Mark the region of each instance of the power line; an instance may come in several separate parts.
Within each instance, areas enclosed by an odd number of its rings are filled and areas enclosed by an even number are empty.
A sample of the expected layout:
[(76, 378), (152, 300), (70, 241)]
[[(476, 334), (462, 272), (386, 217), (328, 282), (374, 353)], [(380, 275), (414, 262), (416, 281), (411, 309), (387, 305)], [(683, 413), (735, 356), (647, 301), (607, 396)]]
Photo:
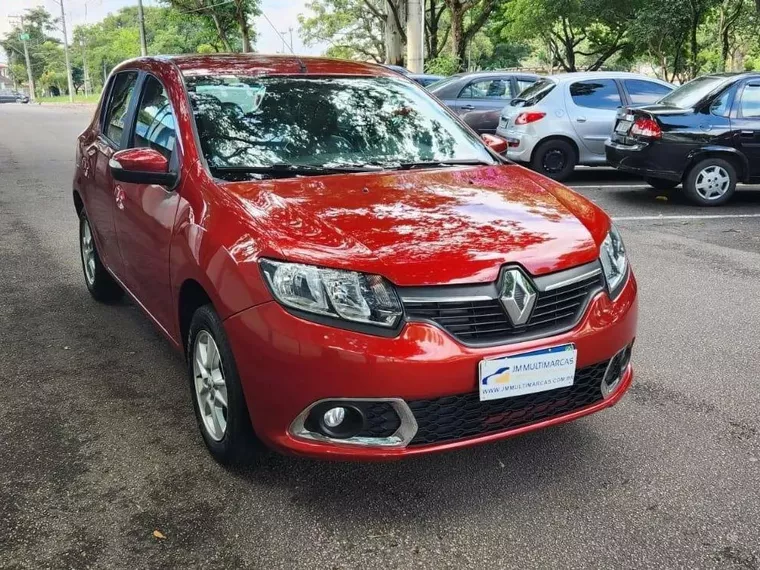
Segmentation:
[(261, 14), (269, 24), (274, 31), (280, 38), (283, 42), (284, 46), (285, 44), (294, 56), (295, 54), (291, 44), (290, 46), (285, 40), (283, 35), (279, 32), (263, 10), (262, 9)]

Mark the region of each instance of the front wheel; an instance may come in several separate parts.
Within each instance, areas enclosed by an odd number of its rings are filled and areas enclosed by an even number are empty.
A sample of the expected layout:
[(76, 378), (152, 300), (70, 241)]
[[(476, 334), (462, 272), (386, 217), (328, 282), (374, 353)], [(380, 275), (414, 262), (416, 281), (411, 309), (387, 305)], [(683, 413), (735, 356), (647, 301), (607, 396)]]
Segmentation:
[(718, 158), (708, 158), (699, 162), (690, 169), (684, 181), (684, 191), (691, 201), (702, 206), (717, 206), (725, 204), (734, 194), (737, 181), (737, 175), (734, 166), (728, 161)]
[(213, 457), (222, 464), (240, 463), (249, 458), (257, 443), (251, 424), (234, 358), (221, 320), (211, 305), (206, 305), (199, 308), (193, 316), (190, 327), (187, 352), (188, 373), (196, 419), (205, 443)]
[(573, 173), (577, 160), (576, 152), (573, 146), (567, 141), (560, 139), (555, 139), (541, 143), (535, 150), (530, 164), (532, 169), (548, 177), (558, 181), (564, 181)]
[(645, 182), (650, 185), (653, 189), (658, 190), (669, 190), (674, 188), (678, 186), (679, 182), (665, 179), (657, 178), (650, 178), (645, 178)]

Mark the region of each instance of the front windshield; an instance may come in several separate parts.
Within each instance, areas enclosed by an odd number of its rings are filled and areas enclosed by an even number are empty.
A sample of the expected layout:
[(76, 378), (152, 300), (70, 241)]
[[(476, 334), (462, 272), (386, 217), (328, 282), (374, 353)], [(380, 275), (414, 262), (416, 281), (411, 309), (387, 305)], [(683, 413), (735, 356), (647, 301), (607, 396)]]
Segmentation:
[(671, 92), (657, 102), (660, 104), (688, 109), (693, 107), (717, 88), (730, 80), (731, 78), (711, 76), (703, 76), (682, 85)]
[(402, 80), (373, 77), (278, 76), (264, 77), (206, 75), (185, 78), (203, 152), (211, 170), (257, 168), (286, 164), (302, 167), (339, 167), (362, 166), (391, 167), (409, 163), (463, 161), (495, 162), (480, 140), (465, 129), (420, 88)]

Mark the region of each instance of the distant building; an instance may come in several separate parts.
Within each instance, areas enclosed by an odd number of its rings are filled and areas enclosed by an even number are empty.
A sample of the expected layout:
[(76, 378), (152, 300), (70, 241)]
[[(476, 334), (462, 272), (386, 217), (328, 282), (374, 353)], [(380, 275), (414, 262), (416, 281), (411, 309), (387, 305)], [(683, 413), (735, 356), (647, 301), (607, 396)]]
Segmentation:
[(5, 63), (0, 62), (0, 90), (11, 89), (13, 86), (13, 82), (10, 76), (10, 71), (8, 67)]

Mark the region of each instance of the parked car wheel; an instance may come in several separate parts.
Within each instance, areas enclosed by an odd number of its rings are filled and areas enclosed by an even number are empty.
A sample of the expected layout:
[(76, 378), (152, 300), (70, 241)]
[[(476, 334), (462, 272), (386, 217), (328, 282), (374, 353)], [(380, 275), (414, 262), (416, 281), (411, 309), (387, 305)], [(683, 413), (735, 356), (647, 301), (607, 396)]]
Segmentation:
[(645, 181), (655, 190), (669, 190), (675, 188), (681, 182), (664, 179), (658, 178), (653, 178), (645, 178)]
[(196, 311), (191, 322), (187, 347), (187, 358), (189, 379), (197, 422), (206, 445), (215, 459), (223, 464), (239, 463), (249, 457), (256, 441), (244, 399), (236, 364), (220, 318), (211, 305), (204, 305)]
[(102, 264), (86, 213), (83, 208), (80, 214), (80, 250), (85, 282), (90, 294), (97, 300), (103, 302), (112, 302), (118, 300), (123, 294), (123, 290)]
[(689, 171), (684, 181), (684, 189), (690, 200), (697, 204), (705, 206), (717, 206), (726, 203), (734, 194), (737, 181), (737, 177), (735, 169), (731, 163), (725, 160), (717, 158), (707, 158), (694, 165)]
[(558, 181), (566, 180), (570, 176), (574, 170), (577, 160), (576, 152), (573, 146), (567, 141), (558, 139), (542, 142), (534, 151), (530, 164), (532, 169), (548, 177)]

